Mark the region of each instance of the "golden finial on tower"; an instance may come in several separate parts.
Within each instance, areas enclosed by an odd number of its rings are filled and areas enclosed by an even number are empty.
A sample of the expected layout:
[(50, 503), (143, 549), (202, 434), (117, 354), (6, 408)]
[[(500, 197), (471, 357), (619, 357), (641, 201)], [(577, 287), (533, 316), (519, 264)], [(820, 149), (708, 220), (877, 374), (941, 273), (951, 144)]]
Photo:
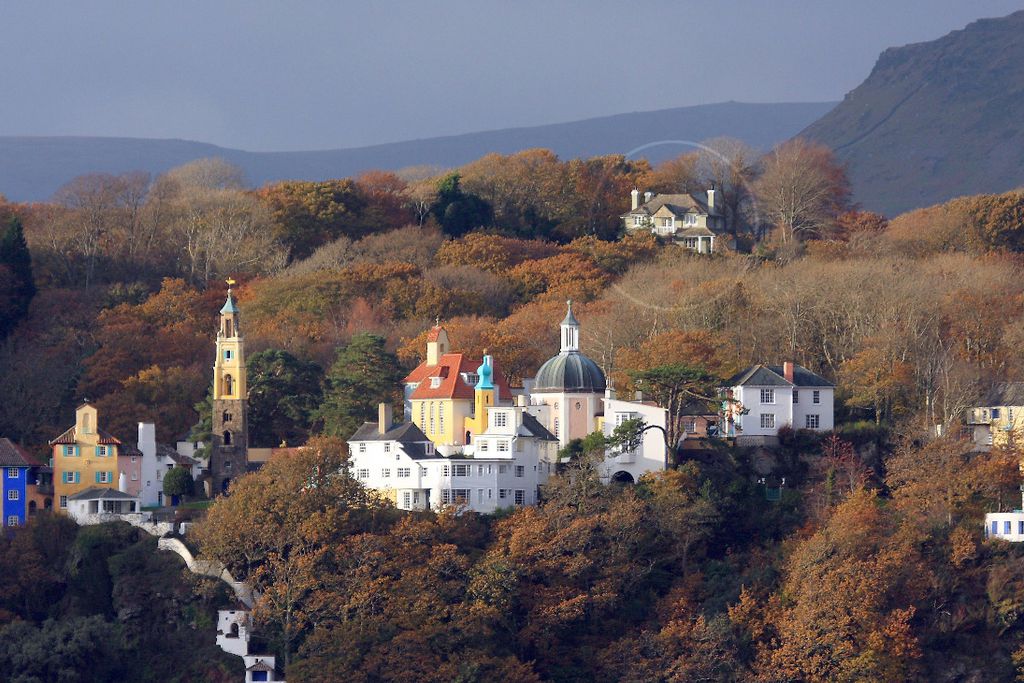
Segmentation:
[(237, 283), (236, 282), (233, 278), (229, 277), (226, 281), (227, 284), (229, 289), (233, 287), (233, 285)]

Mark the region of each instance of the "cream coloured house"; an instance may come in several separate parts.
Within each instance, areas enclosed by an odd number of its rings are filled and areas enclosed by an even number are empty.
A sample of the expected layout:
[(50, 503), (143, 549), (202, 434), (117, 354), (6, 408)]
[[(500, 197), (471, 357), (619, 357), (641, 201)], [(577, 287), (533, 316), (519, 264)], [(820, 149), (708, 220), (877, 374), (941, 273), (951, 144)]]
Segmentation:
[(644, 192), (642, 203), (639, 190), (634, 188), (631, 193), (631, 210), (621, 216), (626, 231), (647, 230), (658, 236), (669, 238), (698, 253), (713, 254), (718, 235), (725, 231), (725, 217), (719, 205), (719, 192), (711, 187), (703, 196), (696, 194), (657, 194)]
[(967, 420), (973, 441), (979, 448), (1001, 447), (1005, 448), (1021, 445), (1024, 441), (1024, 382), (1004, 382), (995, 384), (979, 404), (968, 411)]

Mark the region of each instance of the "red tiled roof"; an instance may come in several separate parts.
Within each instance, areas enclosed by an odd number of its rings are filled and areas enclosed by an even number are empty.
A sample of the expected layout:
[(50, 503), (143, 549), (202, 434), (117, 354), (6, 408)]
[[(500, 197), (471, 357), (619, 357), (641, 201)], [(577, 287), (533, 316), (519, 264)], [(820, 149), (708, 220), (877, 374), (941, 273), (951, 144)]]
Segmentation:
[[(405, 383), (419, 383), (411, 395), (411, 399), (473, 399), (475, 389), (462, 380), (461, 373), (475, 373), (482, 361), (468, 358), (462, 353), (449, 353), (441, 356), (437, 365), (432, 366), (422, 363), (405, 378)], [(511, 392), (496, 360), (494, 366), (493, 380), (498, 389), (499, 399), (504, 401), (511, 399)], [(441, 377), (439, 387), (431, 388), (430, 377)]]
[[(59, 436), (49, 442), (50, 445), (69, 444), (76, 444), (76, 428), (73, 426)], [(97, 430), (99, 438), (97, 442), (100, 445), (122, 445), (122, 442), (114, 436), (101, 429)]]
[(427, 342), (434, 342), (438, 341), (439, 335), (443, 328), (439, 326), (435, 326), (428, 332)]

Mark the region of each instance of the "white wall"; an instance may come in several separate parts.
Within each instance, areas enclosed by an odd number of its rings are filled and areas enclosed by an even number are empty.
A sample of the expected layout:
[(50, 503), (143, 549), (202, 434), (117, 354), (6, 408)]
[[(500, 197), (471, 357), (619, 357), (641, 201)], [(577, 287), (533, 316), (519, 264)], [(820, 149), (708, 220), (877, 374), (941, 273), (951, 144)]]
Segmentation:
[[(737, 436), (775, 436), (780, 427), (788, 425), (795, 429), (807, 429), (806, 415), (819, 415), (819, 425), (814, 431), (831, 431), (834, 427), (834, 387), (764, 387), (748, 385), (734, 388), (734, 396), (748, 412), (738, 418), (738, 424), (742, 425), (742, 431), (737, 431)], [(767, 413), (775, 414), (775, 428), (761, 428), (761, 415)], [(774, 404), (762, 404), (760, 394), (762, 389), (774, 390), (775, 398)], [(798, 393), (798, 403), (794, 404), (792, 399), (794, 388)], [(813, 393), (819, 391), (819, 403), (813, 403)]]
[[(634, 452), (608, 457), (602, 466), (602, 479), (607, 481), (618, 472), (628, 472), (636, 482), (644, 473), (664, 470), (666, 449), (664, 434), (660, 429), (648, 429), (643, 435), (641, 444)], [(604, 398), (604, 432), (606, 436), (611, 435), (620, 422), (618, 416), (623, 415), (623, 420), (632, 417), (642, 419), (646, 425), (656, 425), (663, 428), (667, 425), (667, 410), (658, 406), (652, 406), (637, 402), (608, 398)]]
[[(1018, 511), (1013, 512), (993, 513), (986, 514), (985, 521), (985, 536), (988, 538), (1000, 538), (1012, 542), (1020, 542), (1024, 541), (1024, 529), (1021, 528), (1024, 523), (1024, 512)], [(1005, 524), (1009, 523), (1010, 528), (1008, 534), (1005, 530)], [(993, 524), (997, 525), (994, 533), (993, 531)]]
[(140, 477), (140, 498), (144, 507), (158, 506), (159, 495), (162, 491), (162, 474), (157, 463), (156, 446), (155, 424), (139, 422), (138, 427), (138, 447), (142, 454)]

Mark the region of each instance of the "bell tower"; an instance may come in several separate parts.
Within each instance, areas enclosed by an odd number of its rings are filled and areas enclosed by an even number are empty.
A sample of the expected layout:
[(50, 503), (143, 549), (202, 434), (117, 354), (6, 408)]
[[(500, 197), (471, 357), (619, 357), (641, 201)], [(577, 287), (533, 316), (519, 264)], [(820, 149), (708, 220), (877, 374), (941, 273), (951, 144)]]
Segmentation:
[(246, 473), (248, 461), (247, 454), (247, 388), (244, 343), (240, 328), (240, 315), (232, 294), (233, 279), (228, 279), (227, 299), (220, 312), (214, 368), (212, 431), (212, 444), (209, 467), (211, 476), (211, 496), (226, 493), (232, 480)]

